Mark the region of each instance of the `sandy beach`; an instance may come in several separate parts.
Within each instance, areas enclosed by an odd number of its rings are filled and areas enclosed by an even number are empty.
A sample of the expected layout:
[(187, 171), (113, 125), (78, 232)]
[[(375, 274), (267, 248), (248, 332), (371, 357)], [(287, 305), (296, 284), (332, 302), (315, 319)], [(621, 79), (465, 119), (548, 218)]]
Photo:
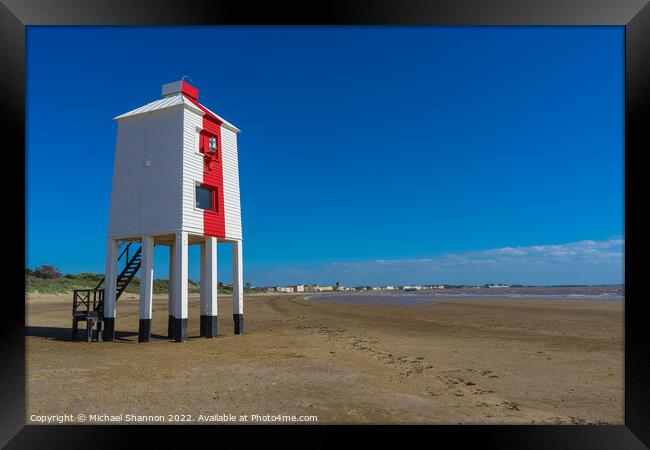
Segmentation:
[(299, 295), (258, 295), (245, 297), (245, 335), (233, 335), (230, 297), (219, 298), (219, 336), (214, 339), (199, 338), (198, 296), (190, 296), (189, 341), (177, 344), (167, 340), (167, 296), (155, 297), (152, 329), (154, 342), (137, 344), (138, 301), (132, 294), (118, 301), (117, 341), (102, 343), (70, 342), (71, 296), (38, 296), (26, 299), (27, 424), (31, 415), (84, 414), (189, 415), (194, 422), (199, 415), (316, 415), (319, 424), (392, 423), (459, 424), (623, 424), (623, 353), (624, 339), (623, 302), (580, 301), (444, 300), (417, 307), (349, 305), (310, 301)]

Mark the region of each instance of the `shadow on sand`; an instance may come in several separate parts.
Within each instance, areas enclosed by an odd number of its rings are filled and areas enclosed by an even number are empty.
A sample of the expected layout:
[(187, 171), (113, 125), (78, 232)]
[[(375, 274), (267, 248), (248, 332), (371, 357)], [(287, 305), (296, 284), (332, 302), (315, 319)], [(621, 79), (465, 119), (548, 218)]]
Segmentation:
[[(33, 326), (25, 326), (25, 335), (60, 341), (72, 341), (72, 328), (53, 327)], [(127, 339), (138, 335), (137, 332), (116, 331), (114, 339), (118, 341), (123, 341), (128, 342), (134, 339)], [(85, 327), (80, 327), (77, 341), (84, 341), (86, 331)], [(160, 340), (168, 340), (167, 336), (152, 334), (150, 338)]]

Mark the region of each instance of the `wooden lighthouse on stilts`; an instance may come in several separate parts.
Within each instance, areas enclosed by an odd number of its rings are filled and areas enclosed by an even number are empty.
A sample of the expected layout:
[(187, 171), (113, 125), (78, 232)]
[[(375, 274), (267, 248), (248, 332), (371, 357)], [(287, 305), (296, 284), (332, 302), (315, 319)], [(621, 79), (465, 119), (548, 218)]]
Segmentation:
[[(187, 339), (188, 298), (188, 245), (201, 246), (200, 277), (200, 335), (215, 338), (217, 330), (217, 244), (229, 242), (232, 246), (233, 276), (232, 293), (234, 328), (235, 335), (243, 332), (243, 286), (242, 235), (238, 167), (237, 137), (238, 129), (199, 103), (198, 90), (184, 81), (162, 85), (162, 98), (116, 117), (117, 137), (110, 206), (103, 305), (104, 340), (113, 340), (117, 313), (116, 302), (125, 287), (125, 280), (140, 269), (140, 305), (139, 342), (149, 341), (151, 333), (154, 245), (170, 246), (169, 293), (169, 335), (177, 342)], [(118, 259), (122, 254), (121, 246), (141, 242), (141, 249), (126, 258), (124, 268), (118, 272)]]

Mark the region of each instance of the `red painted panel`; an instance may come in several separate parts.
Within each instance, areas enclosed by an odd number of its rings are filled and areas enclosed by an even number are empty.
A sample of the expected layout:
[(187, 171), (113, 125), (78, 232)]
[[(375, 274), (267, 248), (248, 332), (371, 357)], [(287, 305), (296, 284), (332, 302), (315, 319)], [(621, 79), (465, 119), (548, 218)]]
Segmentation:
[(181, 92), (194, 100), (198, 100), (198, 96), (199, 92), (197, 88), (194, 87), (183, 81), (181, 81)]
[[(205, 113), (203, 117), (203, 130), (200, 135), (200, 139), (199, 148), (204, 157), (203, 172), (203, 183), (215, 189), (216, 194), (215, 211), (204, 210), (204, 234), (208, 236), (225, 238), (225, 215), (223, 185), (223, 170), (221, 154), (222, 143), (221, 142), (221, 121), (208, 111), (194, 99), (186, 95), (188, 99)], [(217, 151), (212, 155), (209, 151), (209, 140), (213, 135), (217, 140)]]

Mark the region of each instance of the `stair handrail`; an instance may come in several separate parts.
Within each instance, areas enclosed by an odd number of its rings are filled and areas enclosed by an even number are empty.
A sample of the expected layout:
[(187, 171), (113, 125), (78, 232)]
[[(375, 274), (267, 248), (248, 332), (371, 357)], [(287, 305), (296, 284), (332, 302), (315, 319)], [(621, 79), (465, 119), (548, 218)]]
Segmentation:
[(128, 277), (123, 285), (116, 293), (116, 302), (121, 295), (126, 289), (130, 283), (141, 266), (141, 262), (135, 263), (133, 262), (141, 256), (142, 247), (140, 247), (126, 263), (125, 267), (119, 275), (118, 280), (124, 278), (127, 271), (133, 267), (135, 268)]
[[(140, 268), (141, 264), (140, 262), (134, 263), (135, 260), (140, 257), (142, 248), (140, 247), (126, 262), (125, 266), (118, 276), (117, 278), (118, 282), (118, 289), (116, 292), (115, 301), (117, 301), (121, 295), (126, 289)], [(103, 313), (104, 301), (104, 289), (96, 289), (92, 290), (95, 294), (99, 292), (99, 301), (96, 309)], [(120, 287), (119, 280), (124, 279), (127, 271), (135, 266), (135, 270), (126, 278), (126, 282)], [(117, 260), (120, 260), (127, 249), (125, 249)], [(131, 246), (130, 242), (127, 247)]]
[[(133, 242), (129, 242), (123, 250), (118, 257), (118, 262), (121, 260), (125, 253), (127, 253), (127, 266), (129, 262), (128, 257), (128, 251), (129, 247), (133, 244)], [(95, 287), (94, 290), (98, 290), (105, 281), (105, 275)]]

